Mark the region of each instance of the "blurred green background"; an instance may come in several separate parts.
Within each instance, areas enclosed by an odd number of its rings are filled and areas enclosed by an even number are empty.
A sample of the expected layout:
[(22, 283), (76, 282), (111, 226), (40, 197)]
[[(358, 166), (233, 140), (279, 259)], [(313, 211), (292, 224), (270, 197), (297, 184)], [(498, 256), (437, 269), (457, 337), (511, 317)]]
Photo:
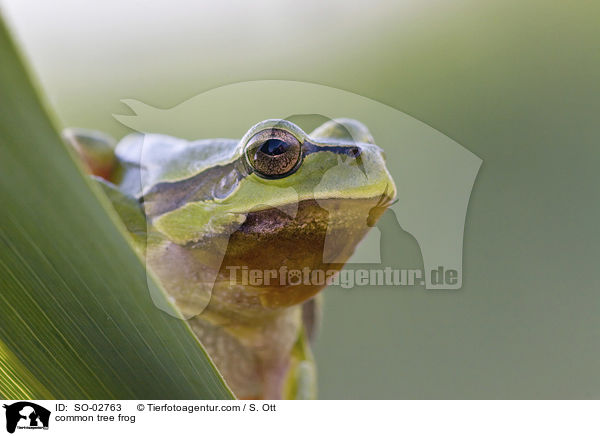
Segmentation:
[[(119, 100), (130, 97), (167, 109), (196, 94), (225, 84), (258, 79), (298, 80), (336, 87), (372, 98), (415, 117), (452, 138), (484, 160), (472, 193), (465, 227), (463, 285), (461, 291), (427, 291), (422, 288), (339, 288), (326, 290), (326, 313), (315, 353), (319, 364), (321, 398), (600, 398), (600, 231), (599, 123), (600, 103), (600, 3), (592, 2), (526, 1), (302, 1), (203, 1), (105, 1), (96, 3), (61, 0), (3, 0), (1, 4), (62, 126), (78, 126), (105, 130), (118, 137), (129, 131), (111, 115), (130, 111)], [(393, 242), (405, 248), (402, 263), (420, 265), (418, 246), (408, 234), (399, 234)]]

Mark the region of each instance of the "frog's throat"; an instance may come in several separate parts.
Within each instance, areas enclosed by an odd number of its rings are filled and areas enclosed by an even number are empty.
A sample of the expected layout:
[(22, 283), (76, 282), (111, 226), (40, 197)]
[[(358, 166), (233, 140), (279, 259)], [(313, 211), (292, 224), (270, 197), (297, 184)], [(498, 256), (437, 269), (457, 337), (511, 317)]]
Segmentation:
[[(350, 257), (361, 240), (385, 210), (388, 203), (379, 197), (366, 199), (305, 200), (297, 204), (297, 212), (293, 217), (276, 208), (272, 208), (247, 212), (244, 220), (235, 230), (206, 234), (201, 239), (181, 245), (172, 240), (164, 239), (155, 246), (149, 245), (149, 252), (158, 254), (149, 258), (151, 266), (164, 281), (173, 283), (169, 287), (179, 307), (186, 313), (198, 314), (205, 309), (214, 315), (228, 319), (257, 319), (274, 314), (273, 310), (281, 309), (299, 304), (311, 298), (329, 283), (324, 278), (332, 279)], [(174, 292), (181, 288), (194, 288), (195, 292)], [(251, 277), (258, 273), (258, 282)], [(302, 274), (302, 280), (298, 281), (298, 274)], [(208, 306), (205, 296), (210, 296)]]
[[(246, 304), (248, 295), (256, 295), (256, 304), (269, 309), (287, 307), (304, 302), (328, 285), (323, 279), (340, 270), (353, 253), (355, 248), (385, 210), (389, 202), (375, 197), (367, 200), (359, 199), (304, 200), (298, 204), (298, 212), (293, 218), (277, 208), (265, 209), (248, 213), (246, 220), (229, 238), (227, 250), (220, 270), (220, 278), (231, 286), (231, 271), (256, 270), (261, 279), (250, 282), (244, 276), (236, 274), (234, 286), (244, 291)], [(299, 284), (297, 281), (298, 270), (302, 273), (303, 279)], [(265, 279), (268, 273), (271, 277), (268, 283)]]

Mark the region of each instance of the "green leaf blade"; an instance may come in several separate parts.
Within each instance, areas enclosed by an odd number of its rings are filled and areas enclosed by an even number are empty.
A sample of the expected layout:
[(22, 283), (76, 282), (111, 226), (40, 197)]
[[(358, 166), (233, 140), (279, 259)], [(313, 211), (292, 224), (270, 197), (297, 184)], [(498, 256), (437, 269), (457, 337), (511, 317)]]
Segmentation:
[(0, 23), (0, 179), (0, 305), (0, 396), (7, 398), (111, 399), (150, 398), (175, 399), (226, 399), (234, 398), (203, 349), (185, 322), (171, 317), (154, 306), (150, 297), (144, 267), (124, 236), (122, 227), (100, 191), (77, 167), (56, 131), (33, 87), (4, 25)]

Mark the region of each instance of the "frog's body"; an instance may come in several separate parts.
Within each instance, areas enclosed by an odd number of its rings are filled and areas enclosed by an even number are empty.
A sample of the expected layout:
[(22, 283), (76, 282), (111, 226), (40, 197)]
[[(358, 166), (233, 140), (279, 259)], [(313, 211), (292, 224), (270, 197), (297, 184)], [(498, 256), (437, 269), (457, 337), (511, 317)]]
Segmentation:
[(327, 122), (309, 135), (292, 123), (282, 120), (268, 120), (253, 126), (241, 141), (220, 139), (191, 142), (157, 134), (129, 135), (113, 149), (110, 139), (96, 133), (70, 129), (64, 134), (92, 173), (103, 178), (101, 182), (151, 270), (175, 302), (238, 398), (299, 398), (315, 396), (315, 377), (309, 343), (320, 308), (315, 296), (325, 285), (330, 272), (339, 270), (354, 251), (355, 247), (395, 196), (395, 186), (386, 168), (382, 154), (365, 126), (354, 120), (342, 119)]

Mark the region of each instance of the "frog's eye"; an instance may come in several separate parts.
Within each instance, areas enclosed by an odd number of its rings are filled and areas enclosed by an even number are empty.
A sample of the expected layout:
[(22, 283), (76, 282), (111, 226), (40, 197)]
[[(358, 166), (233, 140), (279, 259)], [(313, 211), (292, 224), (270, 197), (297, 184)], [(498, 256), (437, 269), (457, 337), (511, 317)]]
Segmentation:
[(250, 139), (245, 148), (246, 157), (250, 165), (258, 175), (264, 178), (280, 178), (288, 176), (297, 170), (301, 161), (301, 145), (298, 139), (293, 135), (285, 130), (273, 128), (259, 132)]

